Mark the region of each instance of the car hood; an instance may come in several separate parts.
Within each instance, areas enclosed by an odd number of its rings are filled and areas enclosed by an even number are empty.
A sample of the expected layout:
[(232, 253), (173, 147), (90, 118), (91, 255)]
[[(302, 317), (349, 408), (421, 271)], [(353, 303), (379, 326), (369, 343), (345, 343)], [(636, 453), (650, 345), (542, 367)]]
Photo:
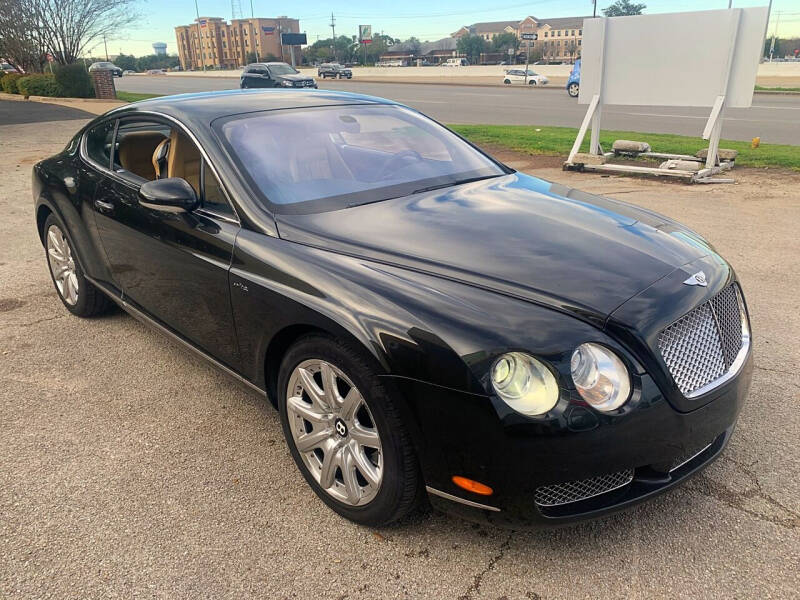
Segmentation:
[(303, 81), (313, 79), (312, 77), (301, 74), (288, 74), (276, 75), (276, 79), (281, 79), (291, 81)]
[(276, 218), (281, 237), (288, 240), (423, 271), (552, 306), (599, 324), (618, 306), (679, 267), (714, 252), (699, 235), (669, 219), (646, 210), (518, 173), (496, 178), (345, 209), (313, 214), (278, 214)]

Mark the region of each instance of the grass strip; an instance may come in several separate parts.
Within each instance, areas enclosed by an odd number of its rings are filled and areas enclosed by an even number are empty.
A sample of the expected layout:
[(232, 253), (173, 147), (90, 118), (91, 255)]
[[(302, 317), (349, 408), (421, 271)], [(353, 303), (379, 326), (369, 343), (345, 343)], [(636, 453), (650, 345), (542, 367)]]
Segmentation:
[(136, 93), (134, 92), (116, 91), (117, 99), (122, 101), (129, 102), (134, 102), (162, 96), (162, 94)]
[[(566, 158), (577, 134), (577, 129), (565, 127), (483, 125), (470, 125), (454, 124), (449, 127), (474, 143), (480, 145), (485, 144), (497, 146), (521, 153), (562, 156)], [(753, 149), (750, 142), (722, 140), (719, 147), (738, 150), (737, 165), (755, 167), (782, 167), (800, 170), (800, 146), (769, 144), (762, 144)], [(697, 137), (624, 131), (603, 131), (600, 137), (601, 145), (609, 150), (616, 139), (643, 141), (649, 143), (654, 152), (694, 155), (698, 150), (707, 147), (708, 142)], [(588, 153), (589, 137), (588, 131), (581, 150)]]

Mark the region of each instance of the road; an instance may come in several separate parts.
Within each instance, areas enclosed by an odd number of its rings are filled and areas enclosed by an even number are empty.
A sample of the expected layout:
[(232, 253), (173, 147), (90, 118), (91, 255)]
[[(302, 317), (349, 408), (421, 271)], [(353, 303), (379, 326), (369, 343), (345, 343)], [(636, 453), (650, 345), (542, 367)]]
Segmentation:
[[(465, 124), (516, 124), (579, 127), (587, 108), (568, 96), (562, 87), (532, 89), (521, 87), (486, 87), (451, 85), (360, 82), (355, 79), (348, 81), (329, 80), (319, 82), (323, 88), (350, 91), (384, 97), (409, 105), (442, 122)], [(723, 138), (748, 141), (757, 136), (765, 143), (800, 144), (800, 95), (755, 94), (752, 108), (726, 110)], [(701, 136), (710, 110), (699, 108), (622, 107), (605, 107), (602, 126), (606, 129)], [(134, 92), (170, 94), (238, 88), (238, 78), (173, 76), (131, 76), (115, 80), (117, 89)]]
[[(534, 173), (558, 182), (618, 198), (677, 217), (713, 242), (720, 253), (733, 262), (743, 283), (752, 317), (755, 368), (751, 391), (734, 434), (722, 457), (685, 485), (626, 512), (598, 521), (547, 531), (503, 531), (428, 512), (380, 530), (359, 527), (334, 515), (310, 490), (286, 450), (277, 413), (265, 399), (122, 312), (85, 320), (69, 315), (56, 296), (35, 229), (31, 197), (31, 165), (59, 150), (84, 122), (57, 110), (43, 114), (40, 103), (0, 102), (0, 116), (8, 106), (20, 116), (15, 124), (0, 124), (0, 150), (4, 167), (0, 198), (0, 529), (0, 598), (142, 598), (397, 599), (484, 600), (660, 598), (682, 599), (795, 598), (800, 587), (800, 412), (798, 406), (800, 339), (800, 254), (795, 227), (800, 220), (800, 173), (736, 169), (737, 186), (693, 186), (541, 168)], [(531, 157), (500, 156), (523, 171), (531, 171)]]

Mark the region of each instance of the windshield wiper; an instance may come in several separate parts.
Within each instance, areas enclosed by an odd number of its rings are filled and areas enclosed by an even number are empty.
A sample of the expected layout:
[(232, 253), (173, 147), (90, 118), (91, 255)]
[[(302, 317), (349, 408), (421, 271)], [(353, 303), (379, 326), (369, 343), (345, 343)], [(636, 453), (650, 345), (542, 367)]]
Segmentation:
[(482, 180), (489, 179), (501, 176), (500, 174), (495, 174), (493, 175), (480, 176), (462, 179), (445, 183), (428, 186), (413, 191), (412, 194), (416, 194), (459, 185)]

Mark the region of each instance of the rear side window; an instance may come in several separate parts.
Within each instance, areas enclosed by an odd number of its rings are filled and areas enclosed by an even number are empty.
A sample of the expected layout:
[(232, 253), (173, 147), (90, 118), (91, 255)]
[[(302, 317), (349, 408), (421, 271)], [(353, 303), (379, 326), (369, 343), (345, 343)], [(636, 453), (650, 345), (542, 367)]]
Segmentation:
[(105, 168), (110, 168), (110, 163), (112, 140), (116, 121), (112, 119), (99, 124), (89, 130), (86, 134), (86, 154), (92, 161)]

